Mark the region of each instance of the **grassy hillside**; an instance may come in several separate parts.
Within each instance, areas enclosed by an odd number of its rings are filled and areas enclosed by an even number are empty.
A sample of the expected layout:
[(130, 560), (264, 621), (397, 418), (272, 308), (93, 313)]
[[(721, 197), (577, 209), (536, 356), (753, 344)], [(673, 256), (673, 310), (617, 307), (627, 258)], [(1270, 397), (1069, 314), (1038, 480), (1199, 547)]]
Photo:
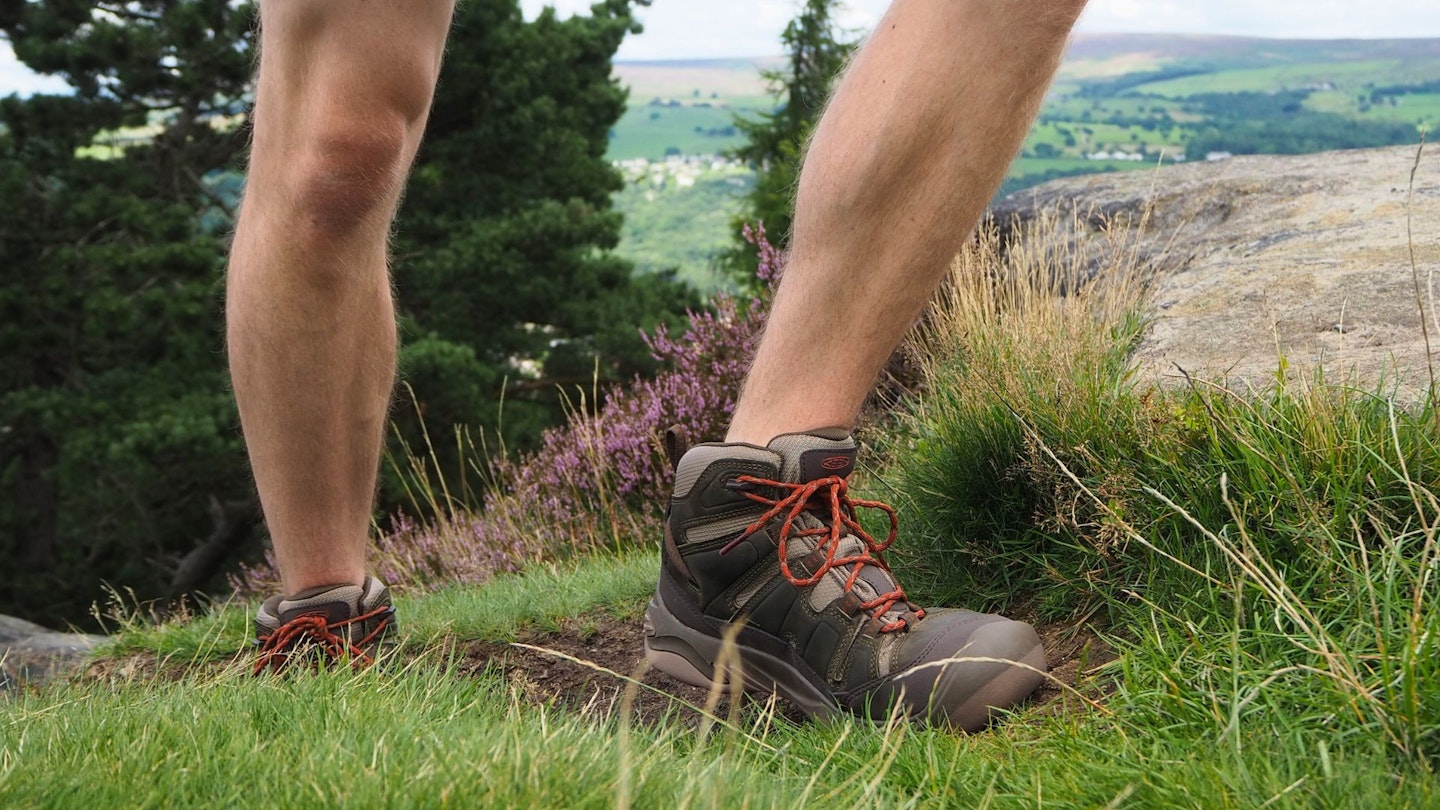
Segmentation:
[(617, 209), (624, 214), (621, 251), (635, 263), (637, 272), (660, 272), (674, 269), (690, 285), (707, 293), (732, 287), (735, 279), (723, 277), (711, 266), (713, 257), (732, 245), (732, 222), (742, 198), (754, 185), (754, 173), (737, 164), (720, 168), (675, 163), (651, 165), (646, 171), (627, 171), (627, 186), (613, 198)]
[[(898, 503), (905, 535), (890, 558), (919, 602), (1006, 610), (1038, 622), (1057, 666), (1050, 687), (991, 730), (966, 737), (897, 721), (806, 723), (782, 705), (686, 689), (638, 668), (639, 619), (656, 570), (656, 498), (625, 499), (627, 463), (597, 450), (588, 473), (541, 480), (516, 495), (532, 512), (512, 534), (531, 556), (570, 558), (469, 588), (401, 581), (402, 654), (381, 669), (250, 677), (245, 605), (157, 627), (131, 619), (108, 654), (80, 678), (0, 702), (0, 806), (567, 807), (1433, 807), (1440, 798), (1440, 659), (1432, 649), (1440, 627), (1434, 570), (1440, 558), (1440, 449), (1433, 401), (1410, 407), (1332, 379), (1286, 380), (1282, 357), (1274, 391), (1241, 395), (1216, 380), (1158, 389), (1136, 378), (1129, 358), (1149, 311), (1144, 270), (1124, 243), (1075, 246), (1043, 219), (1005, 251), (993, 232), (966, 252), (911, 349), (922, 380), (901, 408), (875, 415), (864, 431), (872, 447), (856, 494)], [(586, 536), (556, 532), (556, 497), (581, 484), (591, 493)], [(580, 421), (579, 439), (599, 449), (616, 422)], [(697, 357), (714, 352), (714, 338), (686, 336)]]

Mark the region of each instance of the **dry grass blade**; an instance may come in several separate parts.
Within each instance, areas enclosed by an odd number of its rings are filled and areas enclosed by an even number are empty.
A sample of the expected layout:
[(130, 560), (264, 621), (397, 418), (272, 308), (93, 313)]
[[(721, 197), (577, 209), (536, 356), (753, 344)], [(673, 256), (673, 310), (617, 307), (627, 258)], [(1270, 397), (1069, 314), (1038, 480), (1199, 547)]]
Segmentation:
[(933, 668), (941, 668), (958, 663), (990, 663), (1005, 664), (1015, 668), (1029, 671), (1037, 674), (1054, 685), (1078, 698), (1100, 714), (1109, 716), (1113, 713), (1101, 703), (1085, 695), (1073, 687), (1046, 671), (1023, 662), (1002, 658), (958, 654), (919, 665), (906, 672), (918, 672)]
[(735, 715), (743, 692), (744, 678), (735, 641), (743, 624), (738, 622), (727, 627), (723, 636), (720, 652), (714, 666), (714, 676), (704, 704), (702, 719), (697, 735), (696, 749), (703, 749), (717, 717), (715, 713), (721, 696), (728, 688), (731, 693), (730, 716), (726, 721), (734, 727)]
[[(1426, 140), (1426, 131), (1422, 128), (1419, 142), (1409, 174), (1406, 201), (1406, 229), (1407, 245), (1416, 305), (1420, 319), (1422, 335), (1426, 350), (1426, 358), (1429, 381), (1428, 400), (1433, 403), (1436, 399), (1437, 389), (1435, 369), (1429, 334), (1429, 324), (1420, 286), (1418, 266), (1416, 258), (1413, 231), (1413, 204), (1415, 180), (1421, 161)], [(1427, 279), (1427, 285), (1430, 289), (1433, 305), (1433, 267)], [(1434, 414), (1440, 429), (1440, 408)]]
[(616, 807), (620, 810), (628, 810), (631, 804), (631, 792), (632, 758), (630, 740), (631, 719), (635, 700), (641, 680), (649, 668), (648, 662), (642, 659), (630, 676), (621, 700), (619, 724), (617, 732), (617, 746), (619, 750), (619, 759), (616, 792)]
[(696, 712), (713, 723), (722, 725), (765, 750), (773, 752), (777, 750), (764, 740), (755, 737), (726, 719), (717, 716), (701, 707), (673, 695), (665, 691), (600, 665), (558, 650), (512, 641), (511, 646), (551, 656), (574, 663), (611, 676), (620, 681), (632, 684)]
[[(1345, 693), (1358, 714), (1363, 714), (1360, 703), (1369, 705), (1371, 715), (1382, 719), (1387, 716), (1386, 705), (1366, 687), (1364, 678), (1344, 652), (1344, 645), (1337, 642), (1307, 604), (1294, 593), (1281, 575), (1250, 540), (1244, 528), (1244, 523), (1229, 496), (1227, 481), (1223, 473), (1220, 484), (1224, 503), (1230, 508), (1241, 538), (1239, 549), (1204, 525), (1186, 509), (1155, 489), (1146, 486), (1145, 491), (1172, 510), (1209, 540), (1245, 577), (1245, 581), (1256, 587), (1305, 634), (1314, 647), (1307, 646), (1296, 640), (1291, 641), (1307, 652), (1323, 659), (1329, 668), (1328, 676), (1344, 687)], [(1382, 722), (1386, 735), (1398, 750), (1409, 752), (1411, 748), (1395, 732), (1391, 723)]]

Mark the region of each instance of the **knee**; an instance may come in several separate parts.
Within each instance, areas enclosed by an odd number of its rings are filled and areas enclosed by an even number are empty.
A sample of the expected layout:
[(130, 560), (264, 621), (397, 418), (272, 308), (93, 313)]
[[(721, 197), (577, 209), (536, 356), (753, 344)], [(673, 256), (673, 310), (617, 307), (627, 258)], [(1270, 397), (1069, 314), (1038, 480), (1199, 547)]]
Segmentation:
[(350, 238), (358, 228), (385, 228), (400, 193), (408, 167), (410, 128), (401, 116), (385, 116), (369, 112), (358, 116), (331, 115), (305, 133), (298, 133), (289, 183), (294, 225), (317, 242)]
[(270, 122), (291, 128), (278, 137), (287, 142), (283, 151), (290, 165), (279, 167), (292, 198), (294, 222), (310, 236), (320, 240), (350, 238), (356, 229), (387, 228), (426, 121), (435, 76), (433, 67), (415, 59), (396, 59), (383, 74), (368, 70), (351, 77), (328, 75), (299, 96), (294, 120)]
[(257, 183), (253, 190), (269, 206), (277, 202), (292, 226), (320, 236), (348, 236), (353, 230), (385, 223), (395, 203), (425, 123), (437, 77), (445, 27), (436, 15), (436, 31), (407, 22), (399, 36), (383, 29), (400, 7), (415, 5), (417, 15), (426, 4), (378, 4), (364, 9), (328, 0), (289, 0), (263, 7), (262, 43), (251, 170)]

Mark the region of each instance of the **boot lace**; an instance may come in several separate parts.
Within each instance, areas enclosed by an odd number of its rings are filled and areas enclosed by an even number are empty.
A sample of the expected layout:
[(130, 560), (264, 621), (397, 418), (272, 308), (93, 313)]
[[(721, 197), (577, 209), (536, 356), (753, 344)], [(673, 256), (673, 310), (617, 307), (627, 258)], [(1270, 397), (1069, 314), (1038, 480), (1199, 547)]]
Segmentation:
[[(299, 645), (303, 643), (321, 652), (331, 661), (349, 660), (352, 667), (357, 669), (374, 663), (374, 658), (364, 649), (379, 639), (393, 619), (394, 607), (387, 605), (340, 622), (328, 623), (322, 614), (307, 614), (298, 616), (284, 623), (271, 633), (256, 639), (260, 646), (260, 654), (252, 673), (256, 676), (268, 669), (274, 672), (281, 670)], [(362, 638), (353, 641), (338, 630), (376, 618), (380, 619), (374, 628)]]
[[(832, 476), (803, 483), (791, 483), (741, 474), (726, 486), (752, 500), (768, 507), (767, 511), (720, 551), (724, 555), (746, 538), (783, 514), (777, 542), (781, 572), (789, 582), (799, 588), (818, 584), (833, 569), (852, 566), (843, 588), (849, 593), (866, 565), (875, 565), (888, 572), (889, 568), (882, 555), (896, 540), (898, 525), (895, 509), (882, 502), (849, 498), (846, 478)], [(825, 561), (809, 576), (797, 576), (791, 571), (787, 550), (791, 537), (819, 537), (817, 548), (825, 551)], [(900, 586), (896, 582), (893, 590), (859, 602), (860, 609), (871, 611), (871, 617), (877, 621), (902, 601), (920, 619), (926, 612), (908, 600)], [(890, 521), (889, 536), (879, 543), (859, 525), (856, 514), (856, 507), (884, 510)], [(851, 534), (863, 543), (859, 553), (839, 556), (841, 539)], [(897, 618), (880, 625), (880, 634), (908, 628), (907, 619)], [(795, 525), (803, 514), (814, 515), (822, 525), (811, 528)], [(769, 498), (755, 489), (772, 488), (789, 493), (777, 498)]]

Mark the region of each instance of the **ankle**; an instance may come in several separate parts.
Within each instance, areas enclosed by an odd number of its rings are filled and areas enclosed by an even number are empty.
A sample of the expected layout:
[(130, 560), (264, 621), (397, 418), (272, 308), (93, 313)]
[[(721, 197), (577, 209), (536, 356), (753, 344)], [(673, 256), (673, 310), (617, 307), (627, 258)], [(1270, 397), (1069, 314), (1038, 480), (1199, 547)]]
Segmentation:
[(282, 593), (287, 597), (292, 597), (300, 593), (321, 591), (344, 586), (364, 586), (368, 576), (362, 571), (346, 571), (335, 570), (310, 572), (292, 577), (282, 577)]
[(839, 419), (826, 422), (808, 418), (781, 420), (751, 420), (736, 417), (728, 428), (724, 440), (726, 444), (747, 444), (759, 447), (767, 447), (779, 436), (790, 434), (830, 434), (838, 430), (848, 435), (854, 428), (849, 420)]

